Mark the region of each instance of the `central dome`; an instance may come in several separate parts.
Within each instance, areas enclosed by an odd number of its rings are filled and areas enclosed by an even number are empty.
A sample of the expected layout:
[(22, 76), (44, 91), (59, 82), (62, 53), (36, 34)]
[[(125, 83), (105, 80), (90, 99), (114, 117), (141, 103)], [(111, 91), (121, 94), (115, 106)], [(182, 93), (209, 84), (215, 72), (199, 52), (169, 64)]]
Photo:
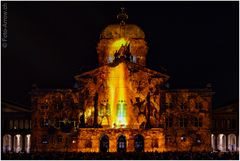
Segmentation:
[(145, 35), (142, 29), (136, 25), (132, 24), (126, 24), (123, 26), (119, 24), (110, 24), (112, 25), (108, 25), (102, 32), (100, 36), (100, 39), (114, 39), (124, 37), (136, 39), (144, 39), (145, 37)]
[(139, 26), (132, 24), (126, 24), (126, 20), (128, 19), (128, 15), (124, 12), (124, 8), (122, 8), (122, 12), (116, 16), (120, 20), (120, 24), (111, 24), (104, 28), (100, 35), (100, 40), (97, 46), (97, 51), (98, 55), (99, 65), (105, 65), (111, 63), (115, 60), (120, 56), (128, 57), (130, 62), (145, 66), (146, 62), (146, 57), (148, 49), (147, 44), (145, 41), (145, 35), (143, 31)]

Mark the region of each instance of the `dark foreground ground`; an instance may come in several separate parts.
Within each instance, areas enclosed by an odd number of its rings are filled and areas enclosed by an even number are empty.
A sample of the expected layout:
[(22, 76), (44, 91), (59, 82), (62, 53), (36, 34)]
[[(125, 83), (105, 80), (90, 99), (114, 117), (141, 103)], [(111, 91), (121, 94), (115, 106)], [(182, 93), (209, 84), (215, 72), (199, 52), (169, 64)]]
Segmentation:
[(142, 152), (136, 153), (138, 152), (116, 153), (80, 153), (82, 152), (77, 153), (73, 153), (67, 152), (69, 153), (57, 152), (51, 152), (47, 153), (40, 153), (26, 154), (22, 153), (14, 154), (7, 153), (9, 154), (2, 154), (1, 160), (6, 160), (180, 160), (233, 160), (239, 160), (239, 153), (235, 152), (236, 153), (210, 153), (204, 152), (200, 153), (184, 152), (167, 152), (163, 153), (153, 152)]

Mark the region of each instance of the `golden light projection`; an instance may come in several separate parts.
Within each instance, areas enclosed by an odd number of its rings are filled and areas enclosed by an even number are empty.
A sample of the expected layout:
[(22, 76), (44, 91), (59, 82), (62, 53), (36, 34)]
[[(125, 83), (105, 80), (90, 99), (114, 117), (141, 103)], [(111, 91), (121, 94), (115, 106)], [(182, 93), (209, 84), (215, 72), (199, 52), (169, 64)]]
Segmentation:
[(116, 51), (117, 51), (122, 47), (120, 46), (124, 46), (130, 42), (125, 38), (121, 38), (119, 39), (118, 39), (114, 41), (109, 45), (108, 54), (109, 58), (111, 61), (111, 63), (114, 58), (114, 55)]
[(120, 63), (118, 66), (110, 68), (109, 71), (109, 75), (108, 79), (109, 85), (109, 101), (111, 112), (111, 123), (112, 127), (126, 127), (127, 123), (126, 113), (127, 109), (126, 98), (126, 84), (125, 69), (125, 65), (124, 63)]

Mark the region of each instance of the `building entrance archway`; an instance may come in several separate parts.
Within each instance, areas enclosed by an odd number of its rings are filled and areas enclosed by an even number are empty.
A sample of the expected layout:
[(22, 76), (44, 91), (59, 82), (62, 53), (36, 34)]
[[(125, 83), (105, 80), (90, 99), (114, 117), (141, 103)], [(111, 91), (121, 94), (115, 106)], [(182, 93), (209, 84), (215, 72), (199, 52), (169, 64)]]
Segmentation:
[(13, 147), (13, 151), (16, 153), (20, 152), (22, 150), (23, 140), (22, 136), (20, 134), (16, 134), (18, 135), (15, 135), (13, 141), (14, 139), (13, 145), (14, 143)]
[(107, 135), (103, 135), (100, 139), (100, 152), (108, 152), (109, 150), (109, 139)]
[(217, 140), (217, 146), (218, 150), (220, 150), (222, 152), (226, 151), (226, 136), (223, 134), (219, 134)]
[(135, 136), (134, 144), (135, 148), (135, 151), (138, 152), (143, 152), (144, 150), (144, 137), (141, 135), (139, 134)]
[(236, 135), (234, 134), (229, 134), (228, 137), (228, 150), (231, 151), (236, 151)]
[(117, 144), (117, 152), (126, 152), (126, 137), (123, 135), (122, 135), (118, 137)]
[(3, 136), (3, 153), (5, 153), (11, 151), (12, 147), (12, 138), (10, 134), (7, 134)]

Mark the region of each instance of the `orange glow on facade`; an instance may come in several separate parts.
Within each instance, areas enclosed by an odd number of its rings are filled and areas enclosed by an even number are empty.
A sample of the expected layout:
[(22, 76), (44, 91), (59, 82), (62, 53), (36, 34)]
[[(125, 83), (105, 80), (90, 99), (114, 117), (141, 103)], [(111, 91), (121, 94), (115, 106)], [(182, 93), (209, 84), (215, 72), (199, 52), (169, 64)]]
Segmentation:
[(125, 69), (125, 64), (121, 63), (118, 66), (110, 68), (108, 80), (109, 82), (109, 95), (110, 99), (109, 100), (111, 112), (111, 123), (112, 127), (117, 126), (117, 127), (121, 126), (125, 127), (127, 123), (126, 114), (126, 88)]
[(109, 45), (108, 56), (112, 58), (109, 59), (113, 60), (114, 59), (114, 55), (116, 51), (117, 51), (122, 47), (120, 46), (125, 46), (128, 42), (128, 40), (124, 38), (119, 38), (121, 39), (117, 39), (117, 40), (113, 42)]

